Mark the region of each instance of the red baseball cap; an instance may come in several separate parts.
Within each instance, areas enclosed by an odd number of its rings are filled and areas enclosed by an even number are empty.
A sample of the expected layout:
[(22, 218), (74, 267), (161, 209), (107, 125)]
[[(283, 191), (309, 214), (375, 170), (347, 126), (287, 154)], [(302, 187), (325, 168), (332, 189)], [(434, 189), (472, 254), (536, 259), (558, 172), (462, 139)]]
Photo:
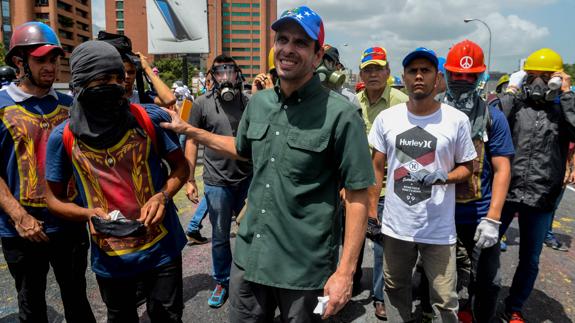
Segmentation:
[(54, 50), (58, 50), (58, 54), (63, 56), (64, 52), (62, 48), (58, 46), (49, 44), (44, 44), (46, 45), (40, 45), (31, 49), (28, 53), (30, 55), (36, 57), (41, 57), (46, 55), (52, 51)]

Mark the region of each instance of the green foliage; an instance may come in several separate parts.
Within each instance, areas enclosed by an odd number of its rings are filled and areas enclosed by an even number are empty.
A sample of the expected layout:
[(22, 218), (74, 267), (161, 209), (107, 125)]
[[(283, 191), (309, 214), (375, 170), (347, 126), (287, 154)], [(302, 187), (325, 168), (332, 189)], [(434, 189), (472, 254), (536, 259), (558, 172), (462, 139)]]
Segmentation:
[[(154, 66), (157, 67), (160, 73), (159, 75), (163, 82), (169, 86), (174, 82), (178, 80), (182, 80), (182, 58), (166, 58), (154, 61)], [(188, 63), (188, 83), (191, 83), (191, 78), (198, 75), (199, 71), (198, 67)]]
[(564, 69), (565, 73), (569, 74), (571, 77), (572, 83), (574, 82), (575, 78), (575, 64), (564, 64)]
[(5, 44), (0, 43), (0, 65), (4, 65), (5, 63), (4, 64), (6, 52), (4, 45)]

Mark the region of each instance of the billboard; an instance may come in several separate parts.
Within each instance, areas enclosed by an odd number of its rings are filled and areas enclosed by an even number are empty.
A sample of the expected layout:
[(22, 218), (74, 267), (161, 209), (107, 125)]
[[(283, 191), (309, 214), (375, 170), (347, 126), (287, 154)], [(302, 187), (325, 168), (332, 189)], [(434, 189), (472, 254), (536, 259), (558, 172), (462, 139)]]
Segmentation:
[(208, 23), (207, 16), (207, 0), (146, 0), (148, 27), (148, 52), (152, 54), (206, 53), (209, 53)]

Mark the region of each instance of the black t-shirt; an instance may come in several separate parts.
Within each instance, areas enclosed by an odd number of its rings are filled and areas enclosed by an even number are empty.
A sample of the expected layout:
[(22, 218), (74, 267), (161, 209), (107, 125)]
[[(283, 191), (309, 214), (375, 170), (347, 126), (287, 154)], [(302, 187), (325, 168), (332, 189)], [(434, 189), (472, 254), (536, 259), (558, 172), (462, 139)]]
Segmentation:
[[(216, 94), (210, 93), (197, 98), (193, 104), (189, 123), (194, 126), (200, 128), (215, 134), (227, 136), (236, 136), (238, 126), (244, 110), (247, 105), (248, 97), (242, 94), (240, 99), (240, 95), (236, 95), (233, 101), (227, 102), (220, 99)], [(252, 166), (251, 162), (245, 162), (231, 159), (222, 155), (207, 147), (204, 149), (204, 168), (203, 177), (204, 181), (207, 185), (218, 186), (233, 186), (244, 180), (252, 175)]]

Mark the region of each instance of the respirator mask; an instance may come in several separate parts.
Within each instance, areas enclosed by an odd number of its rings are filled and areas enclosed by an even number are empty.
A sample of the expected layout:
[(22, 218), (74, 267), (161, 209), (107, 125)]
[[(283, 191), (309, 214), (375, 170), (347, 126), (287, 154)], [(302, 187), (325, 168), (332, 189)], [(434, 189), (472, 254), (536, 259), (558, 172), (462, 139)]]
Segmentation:
[(345, 81), (346, 77), (343, 73), (337, 70), (336, 63), (332, 60), (328, 58), (324, 57), (321, 65), (316, 69), (316, 73), (317, 73), (323, 85), (333, 90), (339, 90), (343, 85)]
[(560, 89), (562, 81), (561, 78), (557, 77), (550, 78), (549, 76), (545, 75), (538, 75), (528, 74), (524, 88), (525, 95), (532, 100), (536, 102), (552, 102), (558, 97), (560, 93)]
[(241, 85), (241, 76), (237, 67), (233, 64), (221, 64), (223, 65), (213, 66), (211, 72), (216, 82), (215, 81), (214, 91), (216, 91), (222, 100), (228, 102), (232, 101), (238, 92)]

